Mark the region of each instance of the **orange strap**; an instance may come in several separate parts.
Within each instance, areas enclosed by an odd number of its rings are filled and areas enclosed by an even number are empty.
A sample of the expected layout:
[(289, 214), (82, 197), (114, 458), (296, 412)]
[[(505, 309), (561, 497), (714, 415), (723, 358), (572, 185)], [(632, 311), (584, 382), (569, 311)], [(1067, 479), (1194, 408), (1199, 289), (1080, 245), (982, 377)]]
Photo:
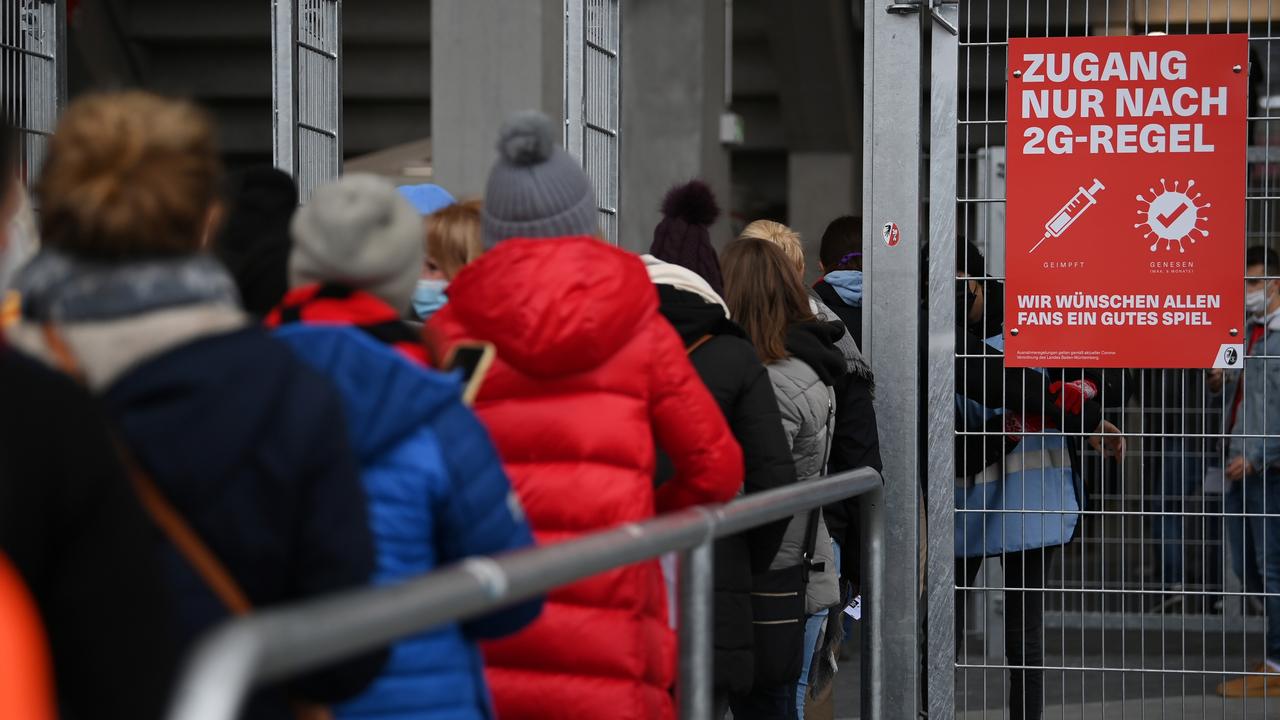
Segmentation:
[[(127, 446), (117, 440), (117, 451), (130, 477), (134, 490), (143, 506), (155, 523), (196, 571), (206, 585), (233, 614), (244, 615), (252, 611), (252, 605), (243, 591), (221, 562), (165, 497), (148, 474), (142, 468)], [(42, 327), (43, 337), (54, 361), (64, 373), (83, 383), (84, 377), (77, 359), (62, 335), (53, 323), (45, 323)]]
[[(146, 512), (197, 573), (205, 584), (233, 615), (248, 615), (253, 609), (250, 600), (228, 570), (162, 493), (149, 474), (141, 467), (128, 447), (117, 440), (117, 451), (130, 477), (134, 490)], [(45, 323), (42, 328), (44, 338), (55, 362), (61, 370), (83, 384), (84, 376), (74, 354), (53, 323)], [(294, 700), (291, 707), (295, 720), (332, 720), (332, 713), (323, 705)]]
[(686, 355), (690, 355), (703, 345), (712, 340), (714, 336), (711, 334), (706, 334), (687, 347)]
[(150, 476), (138, 466), (131, 453), (123, 445), (119, 445), (119, 452), (128, 470), (135, 492), (152, 519), (199, 575), (205, 584), (234, 615), (247, 615), (252, 609), (251, 602), (226, 568), (178, 512), (163, 495)]

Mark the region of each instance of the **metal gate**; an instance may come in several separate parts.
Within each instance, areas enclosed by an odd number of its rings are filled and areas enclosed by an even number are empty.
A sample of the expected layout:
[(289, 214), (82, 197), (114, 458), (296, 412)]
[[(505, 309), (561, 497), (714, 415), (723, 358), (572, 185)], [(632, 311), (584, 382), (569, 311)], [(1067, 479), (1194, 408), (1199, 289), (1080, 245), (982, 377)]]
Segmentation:
[(29, 183), (33, 181), (43, 163), (49, 140), (66, 95), (64, 52), (65, 46), (65, 0), (9, 0), (0, 7), (0, 90), (4, 116), (17, 130), (21, 138), (19, 158), (24, 178)]
[[(1280, 697), (1221, 698), (1216, 691), (1220, 682), (1251, 673), (1261, 682), (1265, 606), (1273, 605), (1272, 623), (1280, 623), (1280, 518), (1263, 481), (1224, 483), (1222, 448), (1233, 400), (1213, 391), (1216, 380), (1207, 371), (1131, 369), (1094, 376), (1107, 417), (1124, 431), (1129, 447), (1124, 463), (1103, 458), (1077, 433), (1064, 442), (1079, 459), (1075, 472), (1086, 493), (1077, 539), (1059, 550), (1022, 552), (981, 559), (957, 534), (955, 567), (956, 673), (929, 673), (930, 705), (954, 691), (954, 710), (960, 717), (1040, 717), (1117, 717), (1275, 717), (1280, 711)], [(1251, 46), (1248, 188), (1246, 245), (1277, 246), (1273, 235), (1280, 222), (1280, 136), (1273, 138), (1280, 111), (1280, 27), (1280, 0), (964, 0), (960, 6), (955, 117), (957, 141), (957, 276), (945, 299), (965, 313), (975, 290), (989, 301), (1003, 296), (1004, 172), (1008, 38), (1138, 34), (1249, 33)], [(953, 453), (957, 476), (979, 455), (984, 477), (930, 477), (930, 495), (945, 503), (956, 488), (1007, 480), (1007, 467), (983, 443), (1006, 430), (966, 419), (959, 399), (933, 399), (930, 412), (957, 414), (956, 448), (935, 446), (930, 453)], [(970, 506), (956, 493), (955, 523), (992, 511)], [(957, 382), (970, 370), (972, 357), (961, 351), (955, 355)], [(986, 337), (1000, 334), (997, 315), (982, 318)], [(962, 249), (965, 238), (981, 252), (981, 260)], [(1084, 370), (1067, 370), (1066, 380), (1086, 378)], [(1269, 402), (1264, 394), (1240, 402)], [(935, 46), (933, 78), (940, 77)], [(1269, 580), (1262, 560), (1274, 566)]]
[(315, 188), (338, 177), (342, 168), (342, 0), (274, 0), (272, 8), (273, 100), (273, 150), (275, 165), (293, 175), (298, 184), (300, 201), (306, 204)]
[(565, 0), (565, 148), (582, 163), (597, 193), (602, 234), (606, 240), (614, 244), (618, 243), (618, 216), (620, 193), (620, 169), (621, 19), (620, 0)]

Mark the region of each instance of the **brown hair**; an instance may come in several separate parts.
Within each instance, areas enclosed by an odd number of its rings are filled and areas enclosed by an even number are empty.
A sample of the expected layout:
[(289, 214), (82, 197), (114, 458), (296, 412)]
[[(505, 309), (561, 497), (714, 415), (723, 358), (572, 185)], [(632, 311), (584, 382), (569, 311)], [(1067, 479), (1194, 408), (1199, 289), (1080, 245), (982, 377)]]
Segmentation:
[(777, 244), (757, 238), (738, 238), (727, 247), (722, 260), (725, 280), (725, 299), (733, 318), (743, 327), (763, 362), (771, 363), (789, 356), (785, 344), (786, 332), (789, 325), (814, 319), (803, 284), (796, 267)]
[(132, 91), (91, 95), (72, 103), (59, 123), (38, 186), (44, 239), (48, 244), (82, 256), (107, 259), (194, 253), (200, 248), (219, 181), (220, 169), (212, 126), (205, 113), (190, 103), (165, 99), (149, 93)]
[(450, 205), (429, 215), (426, 220), (427, 245), (426, 256), (439, 267), (447, 279), (452, 280), (462, 268), (476, 259), (483, 253), (481, 230), (481, 201), (473, 199)]
[(782, 223), (770, 220), (756, 220), (748, 225), (740, 234), (740, 238), (749, 238), (763, 240), (772, 243), (782, 249), (786, 257), (790, 260), (801, 275), (805, 272), (805, 260), (803, 247), (799, 233)]

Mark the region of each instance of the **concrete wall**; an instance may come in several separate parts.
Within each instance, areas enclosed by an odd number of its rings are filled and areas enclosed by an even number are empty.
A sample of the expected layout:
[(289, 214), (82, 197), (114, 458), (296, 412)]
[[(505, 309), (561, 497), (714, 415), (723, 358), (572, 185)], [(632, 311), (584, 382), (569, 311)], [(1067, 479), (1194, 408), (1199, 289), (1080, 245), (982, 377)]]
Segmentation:
[(696, 178), (711, 184), (725, 213), (712, 229), (713, 242), (720, 246), (729, 239), (729, 154), (719, 140), (719, 118), (724, 109), (725, 81), (724, 54), (725, 9), (723, 0), (622, 0), (623, 18), (622, 73), (622, 158), (621, 247), (636, 251), (646, 251), (652, 240), (653, 228), (661, 218), (659, 209), (663, 195), (672, 185)]
[(496, 157), (495, 145), (503, 120), (515, 110), (540, 109), (561, 124), (563, 120), (563, 1), (555, 0), (433, 0), (431, 26), (432, 127), (434, 180), (458, 196), (482, 195), (487, 174)]
[(788, 199), (790, 226), (800, 233), (805, 252), (806, 264), (805, 278), (807, 282), (815, 282), (821, 273), (819, 265), (819, 250), (821, 237), (830, 221), (840, 216), (854, 213), (861, 202), (856, 198), (861, 192), (861, 158), (851, 153), (792, 152), (788, 159)]

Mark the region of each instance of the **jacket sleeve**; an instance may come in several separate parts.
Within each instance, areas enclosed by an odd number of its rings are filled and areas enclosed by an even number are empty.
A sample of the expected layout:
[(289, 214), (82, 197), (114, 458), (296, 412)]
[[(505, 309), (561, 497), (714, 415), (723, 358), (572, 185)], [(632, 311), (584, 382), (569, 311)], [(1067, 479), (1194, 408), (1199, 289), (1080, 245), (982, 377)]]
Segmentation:
[[(300, 527), (294, 575), (290, 584), (290, 596), (298, 600), (368, 584), (375, 568), (374, 546), (368, 521), (368, 503), (348, 440), (345, 423), (335, 420), (344, 416), (344, 410), (336, 392), (326, 383), (317, 382), (310, 389), (317, 405), (308, 445), (314, 452), (310, 466), (305, 470), (307, 481), (298, 514)], [(339, 663), (294, 681), (290, 687), (305, 699), (322, 703), (332, 703), (355, 696), (379, 675), (388, 654), (382, 650)]]
[[(437, 500), (437, 544), (442, 565), (476, 555), (491, 555), (533, 546), (533, 538), (518, 497), (512, 487), (486, 430), (470, 410), (459, 401), (440, 414), (434, 425), (444, 458), (449, 481), (447, 492)], [(541, 597), (464, 623), (463, 632), (471, 639), (492, 639), (516, 632), (534, 620), (541, 611), (542, 601)]]
[[(1256, 370), (1249, 368), (1246, 372), (1248, 380), (1262, 386), (1262, 393), (1245, 384), (1245, 396), (1241, 403), (1241, 411), (1245, 416), (1244, 432), (1246, 436), (1233, 436), (1231, 445), (1240, 449), (1235, 455), (1242, 455), (1256, 471), (1261, 471), (1280, 462), (1280, 362), (1267, 358), (1279, 349), (1269, 342), (1264, 349), (1265, 357), (1246, 359), (1255, 364)], [(1257, 378), (1261, 378), (1262, 382), (1258, 383)]]
[[(735, 434), (741, 441), (745, 468), (744, 489), (747, 495), (793, 484), (797, 478), (788, 440), (783, 429), (781, 416), (768, 373), (754, 353), (748, 352), (743, 359), (745, 366), (743, 391), (734, 409), (731, 422)], [(755, 529), (747, 535), (753, 572), (757, 573), (766, 571), (777, 553), (790, 518), (786, 518), (775, 523)]]
[(1060, 397), (1049, 389), (1054, 379), (1033, 369), (1005, 368), (1002, 355), (977, 336), (963, 331), (957, 341), (963, 343), (964, 357), (956, 365), (956, 386), (958, 394), (991, 409), (1002, 408), (1012, 412), (1028, 416), (1043, 416), (1057, 428), (1068, 433), (1092, 433), (1103, 419), (1101, 408), (1096, 402), (1084, 402), (1080, 412), (1076, 413), (1059, 406)]
[(743, 456), (718, 405), (690, 364), (677, 333), (657, 314), (647, 328), (650, 355), (648, 360), (651, 388), (650, 419), (659, 445), (670, 455), (676, 475), (655, 492), (656, 510), (661, 513), (703, 503), (727, 501), (735, 496), (743, 481)]

